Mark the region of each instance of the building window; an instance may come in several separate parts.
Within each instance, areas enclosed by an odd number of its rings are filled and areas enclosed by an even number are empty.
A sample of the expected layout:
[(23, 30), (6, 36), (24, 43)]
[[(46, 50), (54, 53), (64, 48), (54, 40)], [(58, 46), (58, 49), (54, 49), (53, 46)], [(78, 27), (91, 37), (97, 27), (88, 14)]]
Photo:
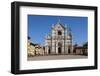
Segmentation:
[(61, 47), (62, 47), (62, 45), (59, 41), (58, 46)]
[(73, 53), (76, 53), (76, 49), (74, 47)]
[(58, 31), (58, 35), (62, 35), (62, 32), (60, 31)]

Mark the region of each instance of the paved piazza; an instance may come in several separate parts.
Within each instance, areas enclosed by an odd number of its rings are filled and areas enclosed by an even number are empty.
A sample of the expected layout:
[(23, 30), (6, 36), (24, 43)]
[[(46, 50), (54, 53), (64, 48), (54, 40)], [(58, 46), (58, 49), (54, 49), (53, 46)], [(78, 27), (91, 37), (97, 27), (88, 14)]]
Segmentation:
[(88, 56), (78, 55), (50, 55), (46, 56), (40, 56), (28, 57), (28, 61), (32, 61), (43, 60), (52, 60), (65, 59), (81, 59), (88, 58)]

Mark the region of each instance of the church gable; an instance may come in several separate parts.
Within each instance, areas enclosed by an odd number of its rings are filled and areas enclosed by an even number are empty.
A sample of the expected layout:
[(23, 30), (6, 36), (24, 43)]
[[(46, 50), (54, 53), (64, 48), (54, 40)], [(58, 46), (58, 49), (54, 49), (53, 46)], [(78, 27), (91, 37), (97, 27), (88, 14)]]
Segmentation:
[(54, 27), (53, 29), (58, 30), (65, 30), (65, 28), (62, 24), (58, 22)]

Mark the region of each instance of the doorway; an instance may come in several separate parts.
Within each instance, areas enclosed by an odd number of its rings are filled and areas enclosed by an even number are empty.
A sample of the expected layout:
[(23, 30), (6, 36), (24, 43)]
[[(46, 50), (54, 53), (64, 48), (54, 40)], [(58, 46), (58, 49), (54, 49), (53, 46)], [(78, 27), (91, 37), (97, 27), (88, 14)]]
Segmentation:
[(50, 49), (49, 47), (48, 51), (49, 55), (51, 53)]
[(61, 54), (62, 52), (62, 43), (59, 42), (58, 45), (58, 54)]
[(68, 54), (70, 54), (70, 49), (68, 47)]
[(58, 54), (61, 54), (61, 47), (59, 47), (58, 50)]

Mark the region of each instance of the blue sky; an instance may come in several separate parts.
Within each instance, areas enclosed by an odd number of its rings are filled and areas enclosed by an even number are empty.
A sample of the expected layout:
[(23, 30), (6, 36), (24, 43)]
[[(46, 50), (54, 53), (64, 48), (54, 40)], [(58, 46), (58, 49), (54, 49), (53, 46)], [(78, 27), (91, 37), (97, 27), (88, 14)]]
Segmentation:
[(53, 23), (53, 25), (56, 24), (59, 20), (60, 19), (61, 24), (63, 25), (67, 24), (66, 25), (71, 28), (73, 39), (73, 44), (77, 43), (77, 44), (81, 45), (85, 42), (86, 42), (88, 38), (87, 39), (88, 35), (87, 36), (88, 32), (88, 18), (86, 17), (70, 16), (51, 16), (47, 15), (49, 16), (45, 15), (28, 15), (28, 35), (31, 39), (33, 43), (37, 43), (43, 45), (44, 45), (45, 40), (45, 36), (50, 33), (51, 33), (51, 27)]

